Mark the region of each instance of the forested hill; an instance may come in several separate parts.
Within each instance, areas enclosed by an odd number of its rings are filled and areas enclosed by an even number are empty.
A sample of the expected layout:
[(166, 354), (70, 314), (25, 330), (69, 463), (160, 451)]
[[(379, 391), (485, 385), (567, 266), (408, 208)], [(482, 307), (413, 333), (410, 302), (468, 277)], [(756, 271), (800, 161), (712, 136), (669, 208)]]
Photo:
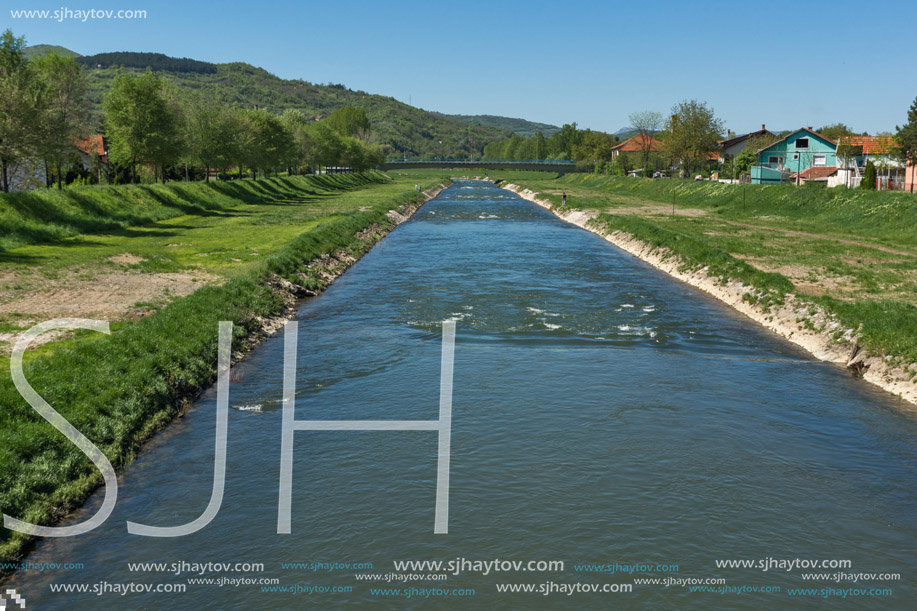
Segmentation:
[(205, 74), (217, 74), (217, 68), (216, 64), (185, 58), (173, 58), (160, 53), (120, 52), (102, 53), (91, 56), (79, 56), (76, 61), (86, 68), (110, 68), (116, 67), (146, 70), (148, 67), (154, 71)]
[[(74, 55), (86, 71), (89, 84), (89, 95), (95, 117), (100, 115), (103, 96), (118, 73), (144, 71), (148, 68), (162, 75), (175, 84), (183, 96), (197, 95), (243, 108), (260, 107), (279, 114), (288, 109), (298, 109), (313, 117), (324, 117), (345, 105), (365, 110), (379, 143), (387, 154), (400, 156), (453, 157), (480, 156), (486, 143), (511, 136), (510, 131), (489, 125), (475, 125), (455, 117), (418, 109), (388, 97), (352, 90), (341, 84), (320, 85), (303, 80), (284, 80), (262, 69), (243, 63), (216, 64), (185, 58), (173, 58), (157, 53), (114, 52), (87, 56)], [(42, 50), (48, 45), (37, 45), (34, 49)], [(303, 64), (303, 72), (308, 72), (308, 64)], [(62, 54), (69, 50), (55, 47)]]
[(30, 58), (43, 56), (48, 54), (55, 53), (62, 56), (69, 57), (80, 58), (79, 54), (63, 47), (54, 45), (38, 44), (40, 45), (33, 45), (25, 49), (25, 55)]
[(508, 130), (524, 138), (533, 136), (540, 130), (546, 138), (561, 131), (560, 127), (548, 124), (529, 121), (524, 119), (506, 117), (489, 115), (451, 115), (451, 116), (473, 124), (494, 127), (499, 129)]

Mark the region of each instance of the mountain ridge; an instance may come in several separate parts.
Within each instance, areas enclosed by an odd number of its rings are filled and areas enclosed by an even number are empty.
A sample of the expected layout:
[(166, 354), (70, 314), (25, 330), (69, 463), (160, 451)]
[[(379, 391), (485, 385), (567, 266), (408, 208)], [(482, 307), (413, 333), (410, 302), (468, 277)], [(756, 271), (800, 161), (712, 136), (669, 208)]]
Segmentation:
[(106, 52), (85, 56), (60, 46), (40, 44), (28, 47), (26, 52), (33, 56), (56, 52), (74, 57), (84, 67), (89, 87), (89, 99), (94, 117), (100, 118), (103, 98), (118, 74), (149, 69), (165, 77), (177, 87), (182, 97), (201, 96), (234, 106), (264, 108), (276, 113), (297, 109), (318, 120), (345, 106), (352, 106), (366, 111), (377, 140), (387, 155), (426, 157), (479, 157), (487, 143), (509, 137), (516, 130), (560, 129), (550, 125), (491, 115), (450, 115), (416, 108), (390, 97), (351, 89), (342, 84), (316, 84), (303, 79), (283, 79), (262, 68), (243, 62), (214, 63), (151, 52)]

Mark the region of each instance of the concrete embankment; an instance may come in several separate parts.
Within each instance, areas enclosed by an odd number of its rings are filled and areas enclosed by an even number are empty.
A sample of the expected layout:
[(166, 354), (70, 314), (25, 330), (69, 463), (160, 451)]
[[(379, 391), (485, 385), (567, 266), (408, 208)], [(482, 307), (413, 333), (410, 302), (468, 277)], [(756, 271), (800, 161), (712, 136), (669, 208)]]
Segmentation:
[(801, 347), (818, 359), (844, 366), (867, 381), (917, 406), (917, 379), (908, 374), (916, 367), (914, 363), (907, 366), (895, 365), (893, 355), (872, 355), (861, 349), (856, 342), (856, 331), (844, 328), (820, 306), (787, 294), (782, 305), (766, 308), (747, 298), (756, 294), (756, 289), (741, 282), (708, 274), (708, 268), (691, 264), (667, 249), (657, 248), (619, 230), (608, 234), (596, 221), (597, 212), (585, 210), (563, 210), (533, 191), (513, 184), (501, 184), (500, 186), (544, 208), (563, 220), (601, 236), (609, 242), (671, 276), (709, 294), (758, 323)]

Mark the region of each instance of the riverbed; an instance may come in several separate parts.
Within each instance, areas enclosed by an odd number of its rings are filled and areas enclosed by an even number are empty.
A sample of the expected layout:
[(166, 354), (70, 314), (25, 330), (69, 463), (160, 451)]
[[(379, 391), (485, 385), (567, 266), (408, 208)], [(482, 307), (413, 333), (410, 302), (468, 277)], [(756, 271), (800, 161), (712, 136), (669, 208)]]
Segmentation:
[[(488, 182), (459, 180), (401, 225), (321, 295), (304, 302), (298, 312), (297, 420), (435, 420), (439, 414), (443, 320), (455, 320), (449, 534), (433, 534), (438, 435), (429, 431), (304, 431), (296, 433), (293, 460), (292, 534), (277, 534), (283, 380), (283, 333), (270, 338), (234, 369), (230, 397), (226, 491), (220, 512), (210, 525), (193, 535), (162, 540), (128, 535), (125, 520), (168, 527), (194, 520), (208, 504), (212, 482), (216, 391), (207, 392), (185, 416), (153, 440), (120, 479), (119, 502), (108, 522), (86, 536), (40, 542), (28, 561), (82, 563), (83, 569), (20, 572), (8, 583), (38, 609), (231, 608), (349, 607), (372, 603), (381, 608), (771, 608), (813, 608), (826, 599), (794, 588), (892, 588), (892, 596), (832, 596), (832, 609), (909, 608), (917, 536), (917, 421), (902, 401), (820, 361), (700, 292), (673, 279), (595, 236)], [(52, 583), (186, 585), (182, 593), (52, 593)], [(824, 560), (829, 568), (719, 568), (718, 562), (737, 560)], [(429, 580), (430, 569), (395, 569), (394, 560), (457, 561), (458, 571), (432, 571), (448, 578)], [(856, 583), (832, 579), (838, 574), (901, 574), (898, 581)], [(182, 562), (239, 564), (239, 570), (176, 570)], [(634, 582), (651, 579), (688, 581), (727, 593), (691, 591), (689, 586)], [(554, 593), (498, 592), (498, 588), (530, 583)], [(564, 593), (576, 584), (594, 584), (618, 591)], [(188, 578), (247, 579), (255, 583), (189, 583)], [(99, 492), (73, 520), (83, 520), (102, 502)], [(518, 569), (485, 564), (496, 559), (523, 562)], [(539, 561), (565, 563), (539, 571)], [(278, 587), (298, 587), (302, 592), (266, 591)], [(813, 581), (803, 574), (831, 574)]]

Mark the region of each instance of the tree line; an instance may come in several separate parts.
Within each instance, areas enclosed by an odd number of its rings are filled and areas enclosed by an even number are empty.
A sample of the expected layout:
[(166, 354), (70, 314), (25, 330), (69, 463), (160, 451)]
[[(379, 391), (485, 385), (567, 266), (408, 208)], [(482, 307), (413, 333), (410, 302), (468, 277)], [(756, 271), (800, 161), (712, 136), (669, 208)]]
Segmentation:
[(28, 61), (24, 55), (24, 39), (15, 37), (7, 29), (0, 37), (0, 187), (4, 192), (10, 189), (10, 174), (21, 162), (36, 159), (43, 161), (47, 176), (55, 169), (60, 182), (62, 166), (73, 151), (75, 141), (86, 133), (88, 122), (88, 105), (86, 101), (86, 86), (79, 67), (72, 59), (50, 54)]
[[(364, 112), (348, 106), (335, 111), (326, 119), (318, 121), (298, 110), (288, 110), (279, 116), (261, 108), (241, 108), (187, 92), (184, 97), (169, 81), (150, 71), (139, 74), (119, 74), (104, 98), (101, 125), (96, 126), (107, 137), (109, 162), (106, 172), (110, 182), (138, 182), (144, 174), (163, 181), (168, 179), (207, 180), (214, 172), (225, 178), (242, 176), (246, 171), (254, 178), (276, 172), (306, 173), (329, 167), (347, 167), (360, 171), (378, 167), (386, 161)], [(70, 178), (89, 180), (78, 147), (94, 130), (90, 118), (85, 73), (75, 59), (54, 54), (28, 59), (24, 53), (25, 41), (7, 29), (0, 37), (0, 189), (10, 190), (10, 174), (18, 168), (43, 166), (47, 187), (56, 182), (59, 189)], [(102, 179), (101, 157), (90, 151), (89, 162), (99, 183)]]
[[(596, 172), (623, 174), (639, 169), (645, 176), (677, 165), (682, 176), (688, 176), (705, 168), (714, 168), (726, 177), (747, 173), (757, 162), (756, 152), (780, 139), (786, 133), (752, 137), (744, 150), (728, 163), (721, 164), (713, 153), (719, 153), (724, 130), (723, 123), (706, 103), (691, 99), (676, 103), (666, 116), (652, 110), (633, 113), (628, 117), (637, 150), (629, 153), (611, 150), (619, 143), (618, 137), (602, 132), (578, 129), (576, 124), (564, 125), (562, 131), (547, 139), (539, 132), (528, 138), (515, 136), (485, 146), (485, 157), (508, 159), (573, 159), (582, 167)], [(908, 122), (894, 133), (886, 132), (891, 143), (890, 154), (911, 164), (917, 163), (917, 99), (908, 111)], [(817, 131), (828, 138), (839, 142), (843, 138), (864, 135), (853, 131), (842, 122), (821, 127)], [(873, 184), (874, 181), (865, 180), (863, 184)]]
[(484, 148), (484, 157), (494, 159), (520, 159), (588, 161), (608, 156), (611, 147), (618, 143), (618, 139), (613, 135), (597, 131), (579, 129), (575, 123), (562, 125), (561, 130), (546, 138), (540, 130), (530, 137), (525, 137), (515, 134), (508, 138), (487, 144)]
[(217, 67), (213, 63), (185, 58), (172, 58), (161, 53), (139, 52), (107, 52), (89, 56), (82, 56), (75, 58), (76, 62), (87, 68), (107, 68), (115, 66), (133, 68), (143, 70), (166, 71), (205, 74), (217, 74)]
[(626, 174), (634, 169), (640, 169), (647, 175), (676, 163), (682, 168), (685, 175), (704, 164), (709, 153), (718, 149), (722, 123), (705, 103), (692, 100), (676, 104), (667, 118), (658, 112), (646, 111), (630, 114), (629, 119), (638, 151), (626, 153), (614, 149), (622, 141), (614, 135), (599, 131), (577, 129), (576, 123), (564, 125), (561, 131), (546, 139), (540, 132), (529, 138), (513, 137), (488, 145), (485, 149), (485, 158), (547, 159), (575, 160), (580, 168), (605, 173)]

